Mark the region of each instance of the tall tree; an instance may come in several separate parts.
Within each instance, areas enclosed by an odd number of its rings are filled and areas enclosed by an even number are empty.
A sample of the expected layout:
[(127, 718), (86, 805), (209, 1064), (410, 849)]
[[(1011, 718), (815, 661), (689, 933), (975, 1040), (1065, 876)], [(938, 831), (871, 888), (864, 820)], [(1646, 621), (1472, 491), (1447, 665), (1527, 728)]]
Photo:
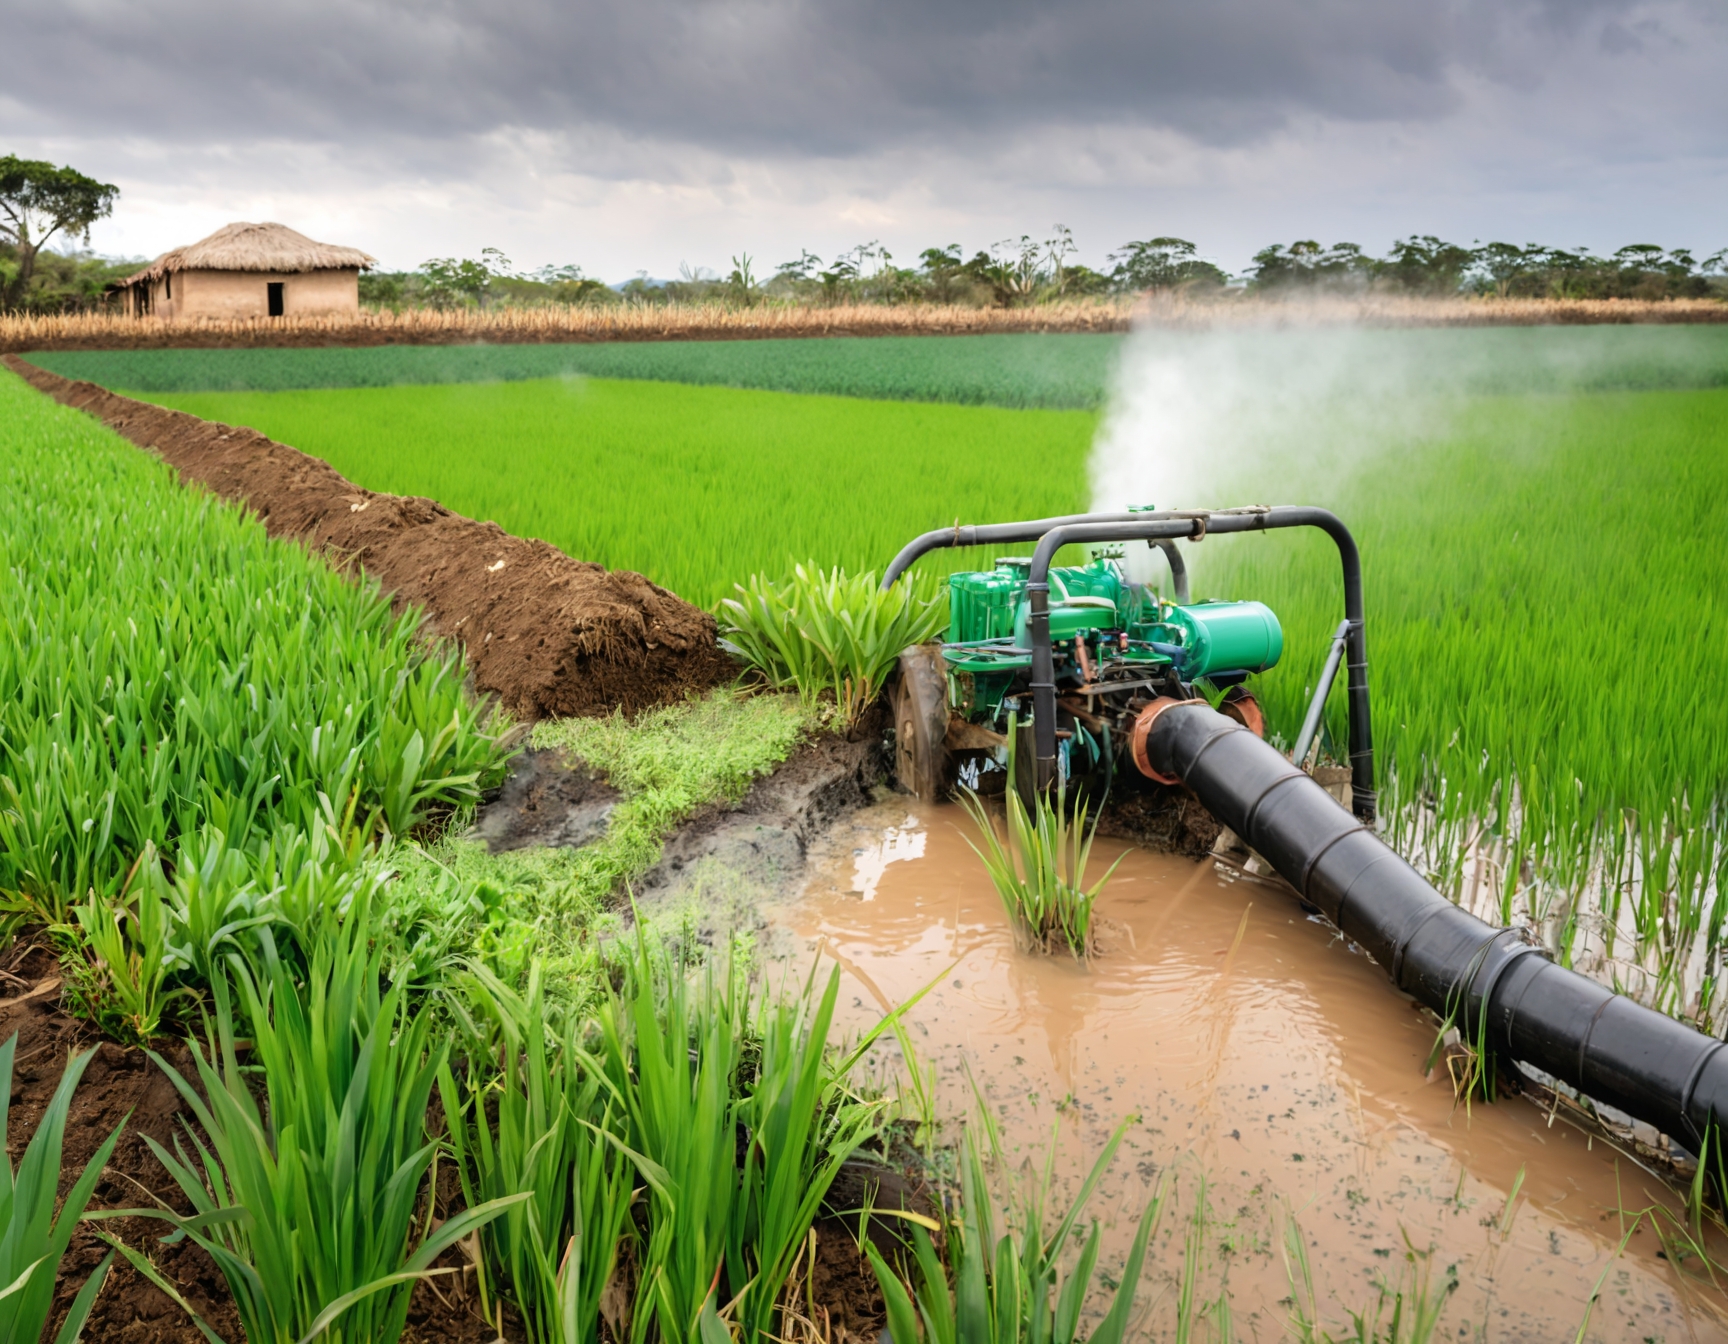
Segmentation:
[(83, 238), (87, 244), (91, 224), (110, 215), (119, 187), (97, 181), (69, 167), (7, 155), (0, 158), (0, 241), (10, 246), (16, 254), (16, 269), (0, 291), (0, 308), (15, 309), (24, 305), (40, 249), (58, 232)]
[(1115, 265), (1109, 276), (1120, 289), (1133, 292), (1170, 290), (1189, 287), (1222, 287), (1228, 279), (1219, 268), (1197, 256), (1195, 243), (1175, 237), (1163, 236), (1147, 240), (1128, 242), (1108, 257)]

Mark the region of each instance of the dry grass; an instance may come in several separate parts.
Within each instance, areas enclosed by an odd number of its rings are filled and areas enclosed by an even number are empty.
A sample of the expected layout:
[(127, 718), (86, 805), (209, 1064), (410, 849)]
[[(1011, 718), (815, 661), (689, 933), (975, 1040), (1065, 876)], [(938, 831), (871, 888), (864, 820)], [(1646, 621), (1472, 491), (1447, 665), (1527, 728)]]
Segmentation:
[(828, 307), (693, 305), (582, 307), (446, 311), (363, 312), (356, 317), (297, 317), (169, 322), (112, 315), (0, 316), (0, 352), (114, 348), (586, 342), (1073, 331), (1094, 332), (1125, 331), (1129, 325), (1130, 304), (1113, 301), (1063, 303), (1011, 310), (929, 305)]
[(1205, 300), (1176, 296), (1132, 303), (1126, 300), (1076, 301), (1005, 310), (933, 305), (812, 307), (768, 304), (747, 308), (717, 304), (438, 311), (364, 312), (355, 317), (298, 317), (169, 322), (116, 315), (0, 316), (0, 352), (116, 348), (584, 342), (1034, 332), (1107, 332), (1128, 330), (1130, 323), (1194, 329), (1224, 325), (1323, 326), (1352, 324), (1395, 327), (1728, 322), (1728, 303), (1718, 300), (1564, 300), (1424, 299), (1383, 296), (1290, 299), (1235, 297)]

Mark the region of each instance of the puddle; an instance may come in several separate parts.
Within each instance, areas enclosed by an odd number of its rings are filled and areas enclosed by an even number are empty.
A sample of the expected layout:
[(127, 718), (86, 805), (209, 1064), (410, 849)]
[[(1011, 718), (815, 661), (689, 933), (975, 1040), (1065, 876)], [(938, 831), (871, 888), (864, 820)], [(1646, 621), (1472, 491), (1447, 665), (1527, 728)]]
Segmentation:
[[(1018, 952), (998, 899), (963, 836), (970, 824), (959, 807), (924, 807), (897, 800), (861, 812), (812, 851), (813, 877), (803, 898), (773, 918), (846, 968), (845, 1021), (860, 1026), (951, 967), (949, 975), (910, 1015), (912, 1041), (937, 1072), (938, 1113), (951, 1119), (967, 1112), (974, 1078), (999, 1118), (1011, 1159), (1043, 1155), (1060, 1112), (1059, 1172), (1070, 1190), (1120, 1119), (1139, 1115), (1090, 1211), (1107, 1222), (1105, 1255), (1119, 1263), (1139, 1211), (1160, 1177), (1176, 1181), (1146, 1283), (1154, 1324), (1170, 1321), (1183, 1242), (1204, 1172), (1210, 1211), (1201, 1295), (1228, 1293), (1236, 1338), (1280, 1339), (1292, 1290), (1279, 1246), (1292, 1210), (1308, 1248), (1321, 1310), (1338, 1332), (1405, 1266), (1406, 1244), (1431, 1253), (1433, 1283), (1458, 1275), (1435, 1339), (1573, 1339), (1592, 1286), (1607, 1271), (1587, 1339), (1728, 1340), (1720, 1305), (1674, 1275), (1647, 1227), (1615, 1262), (1620, 1209), (1674, 1200), (1654, 1178), (1519, 1098), (1455, 1111), (1449, 1082), (1422, 1076), (1435, 1028), (1375, 967), (1275, 888), (1225, 878), (1208, 864), (1132, 850), (1099, 903), (1107, 951), (1090, 965)], [(1123, 846), (1100, 839), (1093, 857), (1100, 874)], [(1505, 1236), (1502, 1218), (1520, 1169), (1525, 1175)]]

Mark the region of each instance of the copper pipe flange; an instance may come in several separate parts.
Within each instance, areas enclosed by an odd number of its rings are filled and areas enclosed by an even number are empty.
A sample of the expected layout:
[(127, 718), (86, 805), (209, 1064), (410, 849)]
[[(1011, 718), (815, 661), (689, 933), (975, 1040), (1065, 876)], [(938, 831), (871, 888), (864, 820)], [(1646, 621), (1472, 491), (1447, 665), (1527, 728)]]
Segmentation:
[(1218, 707), (1220, 713), (1240, 724), (1262, 739), (1266, 736), (1264, 713), (1256, 697), (1247, 690), (1237, 687), (1229, 690)]
[(1145, 776), (1164, 785), (1178, 785), (1182, 783), (1180, 779), (1163, 775), (1154, 770), (1147, 755), (1147, 744), (1150, 732), (1157, 718), (1167, 710), (1184, 705), (1208, 704), (1204, 698), (1181, 700), (1170, 697), (1160, 697), (1144, 708), (1138, 715), (1130, 732), (1130, 751), (1134, 765)]

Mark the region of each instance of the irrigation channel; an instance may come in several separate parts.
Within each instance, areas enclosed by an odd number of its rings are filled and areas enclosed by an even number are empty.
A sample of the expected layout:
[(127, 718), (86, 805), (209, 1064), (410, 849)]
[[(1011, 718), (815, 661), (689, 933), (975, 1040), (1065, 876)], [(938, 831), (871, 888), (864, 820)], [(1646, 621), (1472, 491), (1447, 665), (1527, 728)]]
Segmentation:
[[(1424, 1076), (1435, 1038), (1434, 1020), (1387, 986), (1384, 972), (1278, 887), (1233, 876), (1216, 865), (1132, 848), (1098, 903), (1106, 946), (1090, 965), (1022, 952), (967, 837), (974, 829), (961, 808), (894, 798), (855, 814), (816, 844), (804, 894), (772, 916), (805, 953), (834, 957), (846, 971), (848, 1026), (861, 1027), (938, 976), (947, 976), (909, 1016), (913, 1046), (934, 1069), (935, 1114), (964, 1116), (979, 1091), (997, 1116), (1010, 1159), (1041, 1161), (1059, 1118), (1059, 1172), (1070, 1190), (1120, 1120), (1139, 1114), (1091, 1211), (1109, 1222), (1105, 1258), (1124, 1254), (1136, 1217), (1161, 1178), (1175, 1182), (1147, 1285), (1156, 1323), (1172, 1319), (1203, 1180), (1207, 1215), (1197, 1293), (1214, 1301), (1227, 1286), (1238, 1339), (1282, 1337), (1293, 1290), (1282, 1239), (1292, 1216), (1307, 1245), (1320, 1310), (1335, 1326), (1425, 1266), (1433, 1294), (1458, 1278), (1435, 1338), (1573, 1339), (1592, 1285), (1603, 1280), (1586, 1339), (1728, 1339), (1719, 1303), (1678, 1280), (1648, 1225), (1618, 1253), (1622, 1211), (1679, 1204), (1670, 1190), (1625, 1157), (1518, 1096), (1464, 1108), (1443, 1066)], [(1123, 845), (1100, 839), (1093, 862), (1112, 862)]]

